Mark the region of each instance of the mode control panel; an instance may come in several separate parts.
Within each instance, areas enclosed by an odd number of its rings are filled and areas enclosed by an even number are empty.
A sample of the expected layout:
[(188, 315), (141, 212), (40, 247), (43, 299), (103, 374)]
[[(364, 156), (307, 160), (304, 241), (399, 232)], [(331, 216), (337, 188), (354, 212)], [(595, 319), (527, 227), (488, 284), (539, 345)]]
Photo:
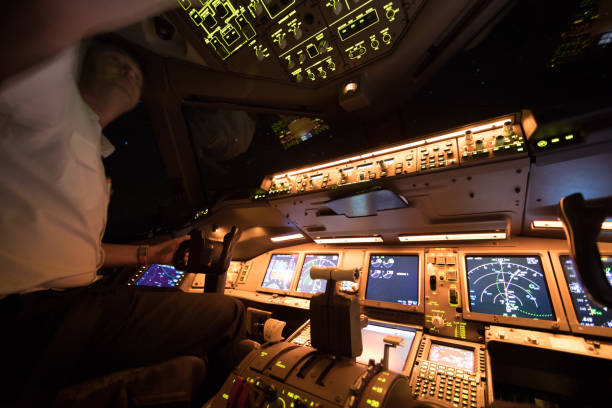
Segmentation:
[(380, 150), (335, 160), (331, 162), (266, 177), (262, 182), (261, 189), (268, 191), (267, 198), (281, 198), (291, 195), (336, 188), (357, 183), (361, 183), (401, 176), (408, 176), (452, 168), (468, 166), (481, 162), (509, 160), (526, 156), (525, 141), (516, 114), (512, 117), (485, 124), (476, 124), (466, 130), (433, 135), (427, 138)]

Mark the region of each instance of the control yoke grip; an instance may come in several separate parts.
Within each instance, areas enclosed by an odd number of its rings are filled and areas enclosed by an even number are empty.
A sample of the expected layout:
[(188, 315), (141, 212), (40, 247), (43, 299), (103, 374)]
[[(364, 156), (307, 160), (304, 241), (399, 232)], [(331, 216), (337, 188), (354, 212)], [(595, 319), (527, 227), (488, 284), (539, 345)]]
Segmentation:
[[(240, 230), (235, 225), (224, 237), (223, 242), (209, 240), (201, 230), (195, 229), (190, 232), (190, 239), (182, 242), (173, 259), (173, 264), (176, 268), (187, 272), (211, 274), (212, 275), (220, 275), (226, 272), (232, 259), (233, 252), (241, 234)], [(189, 259), (185, 264), (185, 258)]]
[(570, 248), (570, 255), (573, 260), (587, 295), (590, 300), (601, 306), (612, 307), (612, 287), (605, 274), (602, 266), (600, 253), (597, 244), (597, 239), (606, 216), (606, 210), (605, 206), (588, 205), (580, 192), (561, 198), (559, 209), (559, 216), (563, 222), (563, 226)]

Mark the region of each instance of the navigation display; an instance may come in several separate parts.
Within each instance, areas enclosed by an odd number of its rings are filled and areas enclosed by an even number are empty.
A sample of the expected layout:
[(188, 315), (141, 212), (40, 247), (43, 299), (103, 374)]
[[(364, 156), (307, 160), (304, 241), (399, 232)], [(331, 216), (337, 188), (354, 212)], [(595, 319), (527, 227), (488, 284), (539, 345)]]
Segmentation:
[(438, 344), (431, 344), (428, 360), (431, 361), (468, 371), (474, 373), (474, 351), (462, 348), (455, 347)]
[[(612, 327), (612, 311), (605, 307), (601, 308), (593, 306), (589, 300), (585, 292), (577, 275), (572, 259), (568, 256), (561, 256), (560, 258), (574, 307), (576, 315), (580, 325), (589, 326)], [(601, 261), (608, 280), (612, 286), (612, 257), (602, 257)]]
[(184, 277), (184, 272), (177, 270), (172, 266), (166, 265), (152, 264), (149, 267), (135, 284), (135, 285), (140, 286), (165, 287), (175, 287), (179, 285)]
[(385, 324), (369, 323), (362, 331), (363, 352), (356, 360), (363, 364), (368, 364), (369, 360), (373, 359), (378, 363), (383, 358), (384, 350), (384, 345), (383, 338), (389, 335), (400, 337), (405, 340), (400, 345), (389, 350), (389, 368), (394, 371), (401, 372), (404, 366), (416, 334), (416, 330), (389, 324)]
[(305, 258), (297, 288), (297, 292), (310, 293), (312, 294), (325, 291), (327, 281), (320, 279), (312, 280), (310, 276), (310, 270), (313, 266), (322, 267), (336, 267), (338, 264), (338, 254), (332, 254), (316, 255), (310, 254), (305, 256)]
[(470, 308), (471, 312), (504, 316), (526, 318), (537, 320), (555, 320), (543, 270), (539, 256), (494, 256), (466, 256), (466, 268), (468, 272), (468, 285), (470, 301)]
[(394, 303), (398, 303), (404, 305), (418, 305), (419, 297), (419, 259), (418, 255), (380, 255), (372, 254), (370, 260), (365, 298), (368, 300), (373, 300)]
[(262, 288), (280, 290), (289, 290), (297, 265), (299, 254), (274, 254), (272, 256), (263, 281), (261, 286)]

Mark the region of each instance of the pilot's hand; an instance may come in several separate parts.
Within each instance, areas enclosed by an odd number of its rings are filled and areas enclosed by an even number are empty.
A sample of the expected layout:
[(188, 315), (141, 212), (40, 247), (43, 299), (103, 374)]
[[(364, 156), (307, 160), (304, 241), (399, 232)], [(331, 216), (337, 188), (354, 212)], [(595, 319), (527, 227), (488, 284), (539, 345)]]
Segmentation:
[[(190, 239), (190, 235), (185, 235), (154, 245), (150, 247), (150, 254), (148, 260), (149, 263), (172, 265), (173, 258), (178, 249), (180, 244), (185, 241)], [(185, 255), (185, 265), (188, 261), (188, 252)]]

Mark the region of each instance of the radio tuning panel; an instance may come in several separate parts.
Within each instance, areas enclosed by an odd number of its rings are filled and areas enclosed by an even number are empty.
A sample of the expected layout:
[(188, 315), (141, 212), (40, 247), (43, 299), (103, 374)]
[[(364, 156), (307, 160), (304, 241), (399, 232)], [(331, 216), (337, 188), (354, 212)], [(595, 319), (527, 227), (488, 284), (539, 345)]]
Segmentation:
[(374, 0), (324, 0), (320, 2), (299, 2), (294, 0), (177, 0), (182, 9), (181, 17), (203, 42), (205, 47), (228, 71), (276, 79), (282, 78), (302, 86), (317, 86), (390, 53), (404, 33), (413, 17), (421, 8), (423, 1), (403, 2), (399, 0), (384, 1)]

